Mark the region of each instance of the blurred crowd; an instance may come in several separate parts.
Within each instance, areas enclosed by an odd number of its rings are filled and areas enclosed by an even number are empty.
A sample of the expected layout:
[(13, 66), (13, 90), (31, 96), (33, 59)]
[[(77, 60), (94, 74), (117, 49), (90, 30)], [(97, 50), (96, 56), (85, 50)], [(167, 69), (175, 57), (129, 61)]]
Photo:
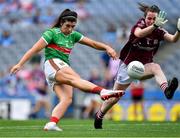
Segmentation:
[(86, 0), (25, 0), (27, 1), (21, 0), (0, 0), (0, 11), (1, 15), (0, 18), (2, 19), (0, 24), (0, 28), (9, 28), (15, 25), (19, 25), (22, 27), (26, 27), (33, 24), (38, 25), (51, 26), (55, 20), (60, 11), (59, 10), (55, 9), (54, 10), (52, 5), (56, 3), (68, 3), (74, 5), (75, 5), (76, 8), (80, 18), (81, 19), (87, 18), (88, 14), (84, 8), (83, 7), (84, 3), (88, 1)]

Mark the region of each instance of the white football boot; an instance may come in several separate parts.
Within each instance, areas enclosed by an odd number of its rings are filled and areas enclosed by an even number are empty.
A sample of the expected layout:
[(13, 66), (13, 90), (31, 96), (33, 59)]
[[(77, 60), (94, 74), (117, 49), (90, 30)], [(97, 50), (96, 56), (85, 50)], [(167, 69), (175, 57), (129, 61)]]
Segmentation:
[(46, 123), (46, 125), (44, 126), (44, 130), (47, 131), (64, 131), (62, 129), (57, 126), (55, 122), (50, 122)]
[(122, 90), (109, 90), (103, 89), (100, 93), (101, 99), (103, 100), (107, 100), (112, 97), (114, 97), (118, 98), (124, 95), (126, 93)]

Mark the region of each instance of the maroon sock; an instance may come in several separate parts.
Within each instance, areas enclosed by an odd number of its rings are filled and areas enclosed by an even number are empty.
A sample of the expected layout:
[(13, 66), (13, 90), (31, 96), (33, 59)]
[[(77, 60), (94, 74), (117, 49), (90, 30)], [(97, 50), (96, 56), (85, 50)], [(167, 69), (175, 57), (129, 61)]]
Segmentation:
[(104, 113), (100, 110), (99, 110), (96, 115), (97, 118), (99, 119), (103, 119), (103, 118), (105, 114), (106, 113)]
[(56, 117), (52, 116), (50, 119), (50, 122), (53, 122), (58, 123), (59, 119)]
[(166, 91), (164, 90), (168, 87), (168, 83), (166, 82), (165, 82), (161, 84), (160, 87), (162, 90), (162, 91)]
[(91, 90), (91, 93), (94, 93), (98, 94), (103, 90), (101, 89), (105, 89), (99, 86), (97, 86), (95, 87)]

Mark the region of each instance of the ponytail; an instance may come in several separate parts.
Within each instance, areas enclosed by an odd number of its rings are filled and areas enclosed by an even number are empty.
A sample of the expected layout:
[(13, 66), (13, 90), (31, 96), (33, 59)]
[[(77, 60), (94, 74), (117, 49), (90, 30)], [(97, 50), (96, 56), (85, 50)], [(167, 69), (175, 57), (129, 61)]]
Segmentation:
[(144, 11), (144, 17), (146, 17), (148, 11), (149, 12), (150, 10), (150, 12), (154, 12), (159, 13), (160, 11), (159, 7), (156, 5), (149, 6), (145, 4), (141, 3), (138, 3), (139, 7), (139, 8), (143, 13)]
[(69, 21), (73, 22), (77, 22), (77, 18), (78, 16), (76, 12), (72, 11), (69, 9), (65, 9), (60, 15), (52, 27), (52, 28), (57, 27), (61, 27), (64, 22)]

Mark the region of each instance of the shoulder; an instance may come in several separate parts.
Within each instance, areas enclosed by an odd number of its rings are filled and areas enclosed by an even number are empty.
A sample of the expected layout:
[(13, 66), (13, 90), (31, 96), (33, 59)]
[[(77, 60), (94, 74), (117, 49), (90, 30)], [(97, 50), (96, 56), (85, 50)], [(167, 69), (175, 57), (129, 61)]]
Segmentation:
[(133, 27), (132, 26), (131, 33), (135, 33), (134, 32), (137, 27), (143, 29), (146, 27), (145, 20), (146, 19), (143, 18), (139, 19)]
[(146, 27), (145, 20), (146, 19), (142, 18), (140, 19), (136, 22), (135, 26), (142, 28)]
[(71, 34), (71, 35), (74, 39), (75, 42), (78, 42), (83, 39), (84, 35), (77, 31), (73, 31)]
[(75, 35), (81, 35), (83, 34), (77, 31), (74, 31), (70, 34)]
[(44, 32), (50, 32), (48, 33), (56, 34), (61, 33), (59, 28), (49, 28)]

